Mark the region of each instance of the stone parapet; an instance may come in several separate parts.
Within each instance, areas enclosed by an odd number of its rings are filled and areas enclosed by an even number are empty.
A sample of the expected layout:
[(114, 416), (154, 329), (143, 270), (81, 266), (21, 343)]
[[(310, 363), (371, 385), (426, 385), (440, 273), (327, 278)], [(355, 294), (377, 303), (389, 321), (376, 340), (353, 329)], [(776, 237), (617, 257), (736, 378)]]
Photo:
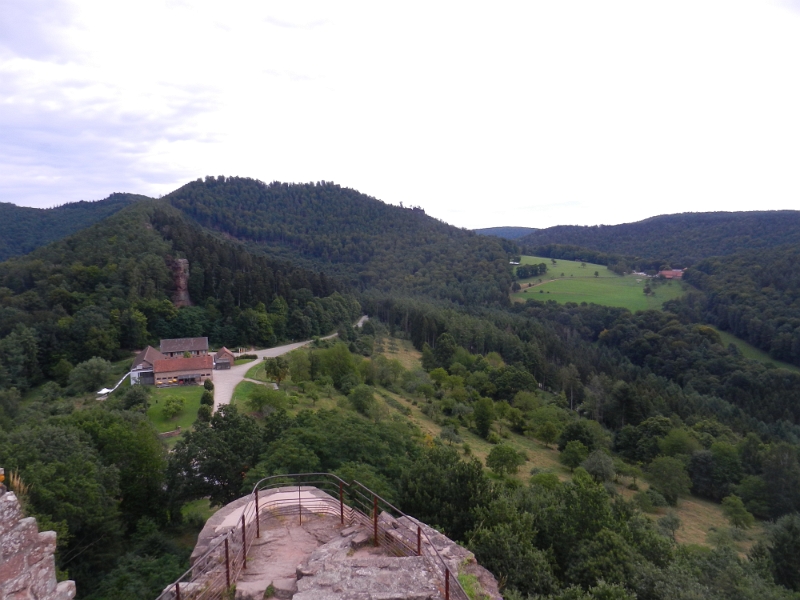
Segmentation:
[(39, 532), (36, 520), (30, 517), (24, 517), (18, 498), (2, 484), (3, 470), (0, 468), (0, 600), (72, 600), (76, 594), (74, 581), (57, 582), (54, 557), (56, 546), (56, 533), (51, 531)]

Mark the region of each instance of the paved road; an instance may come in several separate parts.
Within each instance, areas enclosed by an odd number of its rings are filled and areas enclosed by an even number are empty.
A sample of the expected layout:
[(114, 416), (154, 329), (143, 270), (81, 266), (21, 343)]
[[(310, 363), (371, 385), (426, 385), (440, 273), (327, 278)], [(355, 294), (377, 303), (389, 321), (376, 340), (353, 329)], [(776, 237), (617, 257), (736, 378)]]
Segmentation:
[[(232, 367), (228, 370), (215, 370), (213, 375), (215, 407), (215, 412), (220, 405), (229, 404), (236, 386), (244, 379), (247, 371), (266, 357), (273, 358), (285, 354), (309, 344), (313, 341), (311, 340), (303, 341), (248, 353), (255, 354), (259, 357), (258, 361), (252, 361), (248, 363)], [(365, 315), (358, 320), (355, 326), (360, 327), (369, 318)], [(321, 339), (331, 339), (338, 334), (332, 334)]]

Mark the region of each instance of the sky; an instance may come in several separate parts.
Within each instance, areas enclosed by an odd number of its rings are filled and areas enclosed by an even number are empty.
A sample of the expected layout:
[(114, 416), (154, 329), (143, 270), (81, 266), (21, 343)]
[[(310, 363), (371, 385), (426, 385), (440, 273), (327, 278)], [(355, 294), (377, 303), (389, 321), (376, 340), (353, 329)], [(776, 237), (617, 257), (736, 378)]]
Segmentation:
[(145, 0), (0, 0), (0, 201), (41, 208), (123, 192), (159, 196), (206, 175), (244, 176), (266, 181), (332, 181), (390, 203), (420, 206), (430, 215), (461, 227), (583, 225), (631, 222), (654, 215), (692, 211), (800, 209), (800, 0), (531, 0), (512, 2), (317, 2)]

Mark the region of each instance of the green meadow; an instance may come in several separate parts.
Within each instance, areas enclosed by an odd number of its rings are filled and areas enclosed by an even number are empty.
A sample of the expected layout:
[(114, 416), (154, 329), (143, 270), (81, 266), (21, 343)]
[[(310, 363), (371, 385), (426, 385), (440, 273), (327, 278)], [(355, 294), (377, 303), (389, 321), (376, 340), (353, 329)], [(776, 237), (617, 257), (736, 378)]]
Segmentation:
[[(633, 311), (652, 309), (661, 309), (664, 302), (680, 296), (684, 291), (684, 284), (677, 282), (660, 282), (631, 275), (619, 276), (603, 265), (556, 259), (555, 264), (550, 258), (527, 256), (523, 256), (520, 264), (531, 264), (546, 263), (549, 271), (543, 276), (526, 279), (519, 282), (523, 289), (511, 295), (513, 301), (522, 302), (532, 298), (540, 301), (553, 300), (557, 302), (593, 303), (602, 305), (623, 307)], [(653, 291), (650, 295), (644, 295), (644, 288), (648, 283)]]
[[(153, 392), (150, 398), (147, 415), (158, 431), (161, 433), (175, 430), (179, 425), (183, 431), (189, 430), (196, 420), (202, 394), (204, 390), (203, 386), (196, 385), (179, 386), (160, 388), (153, 388)], [(177, 396), (183, 398), (184, 402), (183, 410), (175, 418), (166, 419), (162, 413), (165, 399), (170, 396)]]
[(770, 363), (777, 367), (791, 370), (796, 372), (800, 372), (800, 367), (787, 363), (776, 360), (770, 357), (769, 354), (751, 345), (745, 341), (737, 337), (730, 333), (714, 328), (720, 336), (723, 345), (727, 346), (733, 344), (738, 348), (740, 352), (744, 357), (766, 363)]

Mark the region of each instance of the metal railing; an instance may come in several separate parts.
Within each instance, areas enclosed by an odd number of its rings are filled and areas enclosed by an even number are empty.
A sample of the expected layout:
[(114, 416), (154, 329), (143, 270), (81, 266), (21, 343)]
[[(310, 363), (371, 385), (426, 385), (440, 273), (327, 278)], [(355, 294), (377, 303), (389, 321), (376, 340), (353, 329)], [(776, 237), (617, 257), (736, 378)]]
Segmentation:
[[(441, 579), (437, 585), (445, 600), (470, 600), (455, 576), (420, 523), (356, 480), (349, 484), (335, 475), (327, 473), (307, 473), (267, 477), (256, 483), (235, 524), (213, 541), (208, 551), (194, 561), (191, 568), (164, 590), (157, 600), (225, 600), (233, 597), (232, 586), (247, 567), (247, 554), (254, 540), (260, 536), (262, 521), (277, 517), (297, 516), (302, 526), (303, 513), (338, 517), (342, 525), (359, 525), (371, 531), (373, 545), (384, 547), (395, 556), (424, 556)], [(324, 494), (316, 494), (317, 489)]]

